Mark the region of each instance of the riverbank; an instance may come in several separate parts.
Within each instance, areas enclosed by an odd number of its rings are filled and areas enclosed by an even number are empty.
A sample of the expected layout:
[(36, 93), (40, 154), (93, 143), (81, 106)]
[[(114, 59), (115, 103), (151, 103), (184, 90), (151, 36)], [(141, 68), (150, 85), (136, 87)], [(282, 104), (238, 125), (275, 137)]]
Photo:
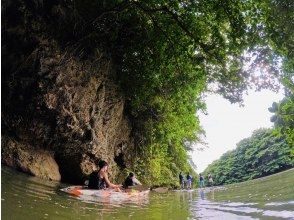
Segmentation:
[(251, 202), (262, 204), (268, 203), (269, 201), (274, 202), (280, 202), (285, 201), (294, 200), (294, 189), (293, 185), (294, 181), (294, 169), (289, 169), (289, 170), (261, 178), (240, 183), (227, 185), (225, 186), (205, 188), (204, 190), (207, 194), (207, 197), (212, 200), (224, 202), (240, 202), (240, 201), (248, 203)]

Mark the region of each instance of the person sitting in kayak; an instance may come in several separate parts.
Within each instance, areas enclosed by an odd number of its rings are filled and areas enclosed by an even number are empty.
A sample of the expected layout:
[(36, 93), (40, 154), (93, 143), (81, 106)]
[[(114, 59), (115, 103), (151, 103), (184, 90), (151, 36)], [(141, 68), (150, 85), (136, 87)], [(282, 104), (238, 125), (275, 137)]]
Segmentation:
[(123, 183), (124, 188), (129, 188), (127, 187), (138, 185), (142, 185), (140, 181), (137, 179), (136, 178), (134, 174), (135, 173), (130, 172), (126, 179), (125, 178), (124, 185)]
[(90, 175), (88, 186), (89, 189), (101, 189), (112, 188), (118, 191), (120, 191), (120, 185), (117, 185), (110, 182), (108, 178), (108, 163), (102, 160), (98, 163), (99, 169), (100, 170), (92, 172)]

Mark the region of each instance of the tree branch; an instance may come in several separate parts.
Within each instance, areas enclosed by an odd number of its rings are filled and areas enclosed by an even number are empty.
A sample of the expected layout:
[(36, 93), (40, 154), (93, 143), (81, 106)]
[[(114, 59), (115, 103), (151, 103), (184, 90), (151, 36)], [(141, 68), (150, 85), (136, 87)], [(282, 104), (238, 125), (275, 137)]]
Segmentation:
[(207, 48), (212, 47), (203, 43), (202, 43), (200, 38), (191, 32), (181, 20), (179, 16), (172, 12), (167, 6), (163, 6), (158, 8), (147, 8), (140, 3), (138, 2), (133, 2), (133, 4), (143, 11), (146, 12), (164, 12), (171, 16), (171, 17), (176, 23), (185, 33), (185, 34), (197, 44), (199, 44), (204, 53), (209, 56), (213, 59), (215, 59), (221, 63), (222, 63), (222, 61), (213, 55)]

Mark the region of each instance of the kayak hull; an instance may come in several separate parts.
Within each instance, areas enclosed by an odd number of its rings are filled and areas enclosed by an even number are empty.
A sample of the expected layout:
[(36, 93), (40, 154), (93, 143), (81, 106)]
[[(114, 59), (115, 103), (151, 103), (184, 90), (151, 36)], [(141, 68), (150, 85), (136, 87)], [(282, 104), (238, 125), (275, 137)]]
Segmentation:
[(112, 189), (99, 190), (91, 189), (86, 188), (82, 186), (72, 186), (61, 189), (60, 190), (70, 195), (75, 196), (81, 199), (102, 202), (135, 202), (144, 200), (148, 198), (149, 190), (147, 190), (141, 191), (132, 189), (128, 189), (124, 191), (118, 192)]

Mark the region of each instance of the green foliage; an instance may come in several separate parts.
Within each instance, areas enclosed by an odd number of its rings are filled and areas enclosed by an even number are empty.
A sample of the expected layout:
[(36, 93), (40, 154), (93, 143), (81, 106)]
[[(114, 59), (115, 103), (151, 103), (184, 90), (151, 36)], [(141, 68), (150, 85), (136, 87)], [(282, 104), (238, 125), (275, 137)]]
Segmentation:
[[(148, 0), (144, 1), (118, 0), (30, 1), (25, 0), (7, 1), (5, 8), (9, 8), (13, 4), (20, 4), (25, 13), (14, 13), (24, 15), (15, 21), (21, 21), (34, 28), (26, 30), (34, 33), (47, 32), (49, 37), (57, 41), (63, 49), (81, 59), (88, 59), (94, 62), (103, 51), (112, 61), (117, 70), (113, 77), (119, 84), (126, 100), (126, 111), (133, 126), (136, 148), (136, 157), (133, 168), (145, 181), (154, 184), (175, 183), (179, 171), (187, 172), (191, 169), (186, 152), (191, 144), (198, 141), (198, 133), (202, 132), (196, 112), (205, 108), (205, 104), (201, 102), (201, 94), (205, 91), (218, 92), (233, 103), (242, 101), (242, 94), (249, 87), (277, 89), (273, 79), (280, 78), (289, 82), (289, 74), (293, 68), (293, 43), (291, 22), (284, 22), (286, 17), (291, 15), (292, 4), (290, 0), (276, 1), (266, 0), (258, 1), (250, 0), (246, 1), (226, 0), (188, 1)], [(267, 70), (257, 77), (249, 73), (252, 69), (263, 66)], [(247, 62), (246, 53), (252, 54), (251, 68), (246, 69), (243, 65)], [(282, 56), (283, 71), (280, 71), (278, 64)], [(47, 25), (30, 24), (36, 20)], [(234, 158), (228, 157), (231, 164), (235, 163)]]
[(283, 136), (285, 136), (287, 141), (290, 146), (292, 146), (292, 152), (294, 156), (294, 147), (293, 149), (294, 143), (294, 95), (290, 95), (289, 97), (285, 97), (283, 100), (278, 103), (274, 102), (270, 108), (269, 109), (270, 113), (271, 112), (275, 114), (271, 117), (271, 122), (274, 122), (275, 128), (274, 132), (278, 135)]
[[(282, 56), (282, 68), (285, 74), (284, 77), (290, 79), (293, 77), (294, 70), (294, 23), (292, 22), (294, 18), (294, 2), (291, 0), (285, 0), (277, 1), (271, 0), (273, 1), (267, 1), (269, 9), (266, 16), (267, 18), (267, 25), (266, 30), (268, 37), (269, 35), (270, 44), (278, 54)], [(292, 94), (293, 92), (293, 78), (292, 79)]]
[(225, 190), (215, 190), (208, 193), (206, 198), (214, 200), (216, 202), (241, 202), (263, 204), (268, 203), (269, 201), (273, 202), (290, 201), (292, 200), (294, 193), (294, 188), (289, 186), (293, 185), (294, 179), (294, 169), (291, 169), (272, 175), (266, 177), (240, 183), (227, 185)]
[[(134, 170), (141, 173), (140, 177), (153, 184), (160, 184), (176, 182), (178, 171), (188, 172), (189, 168), (187, 153), (187, 143), (198, 141), (198, 134), (201, 130), (198, 119), (195, 113), (205, 107), (200, 98), (203, 91), (207, 90), (207, 84), (214, 85), (212, 90), (221, 94), (232, 102), (242, 101), (242, 92), (255, 84), (259, 88), (265, 87), (275, 89), (271, 73), (279, 77), (276, 62), (280, 55), (286, 54), (277, 50), (279, 41), (275, 41), (271, 34), (275, 30), (270, 28), (275, 23), (274, 19), (268, 19), (271, 15), (269, 6), (275, 3), (270, 1), (216, 1), (124, 1), (120, 0), (106, 1), (102, 0), (88, 1), (75, 0), (73, 6), (74, 14), (68, 18), (75, 19), (75, 23), (66, 22), (72, 26), (70, 33), (74, 33), (73, 39), (75, 51), (81, 58), (95, 53), (95, 49), (101, 48), (109, 54), (117, 68), (117, 74), (115, 78), (120, 84), (127, 101), (126, 110), (131, 119), (134, 129), (135, 142), (138, 147), (135, 155), (139, 155), (134, 165)], [(266, 63), (272, 68), (257, 81), (253, 81), (249, 73), (244, 70), (243, 66), (246, 61), (243, 56), (246, 50), (257, 54), (253, 65), (258, 65)], [(67, 34), (60, 34), (60, 39), (64, 42), (64, 37), (69, 35), (67, 30)], [(58, 33), (65, 32), (59, 29)]]
[(283, 100), (278, 103), (273, 103), (272, 107), (268, 110), (275, 114), (271, 117), (271, 121), (274, 122), (276, 134), (285, 136), (290, 146), (292, 146), (292, 152), (294, 156), (294, 153), (294, 103), (294, 57), (294, 23), (292, 22), (294, 18), (294, 5), (293, 1), (289, 0), (284, 0), (282, 1), (269, 1), (270, 7), (268, 14), (268, 18), (269, 24), (267, 27), (267, 31), (270, 37), (271, 44), (276, 52), (281, 55), (282, 59), (282, 69), (284, 73), (281, 80), (282, 83), (285, 87), (285, 92), (286, 96)]
[(205, 176), (212, 173), (216, 185), (229, 184), (257, 178), (269, 175), (294, 167), (294, 163), (293, 156), (290, 155), (291, 148), (285, 139), (274, 134), (272, 129), (261, 129), (254, 131), (251, 137), (244, 139), (237, 144), (237, 148), (222, 155), (220, 159), (215, 161), (206, 168), (204, 172)]

